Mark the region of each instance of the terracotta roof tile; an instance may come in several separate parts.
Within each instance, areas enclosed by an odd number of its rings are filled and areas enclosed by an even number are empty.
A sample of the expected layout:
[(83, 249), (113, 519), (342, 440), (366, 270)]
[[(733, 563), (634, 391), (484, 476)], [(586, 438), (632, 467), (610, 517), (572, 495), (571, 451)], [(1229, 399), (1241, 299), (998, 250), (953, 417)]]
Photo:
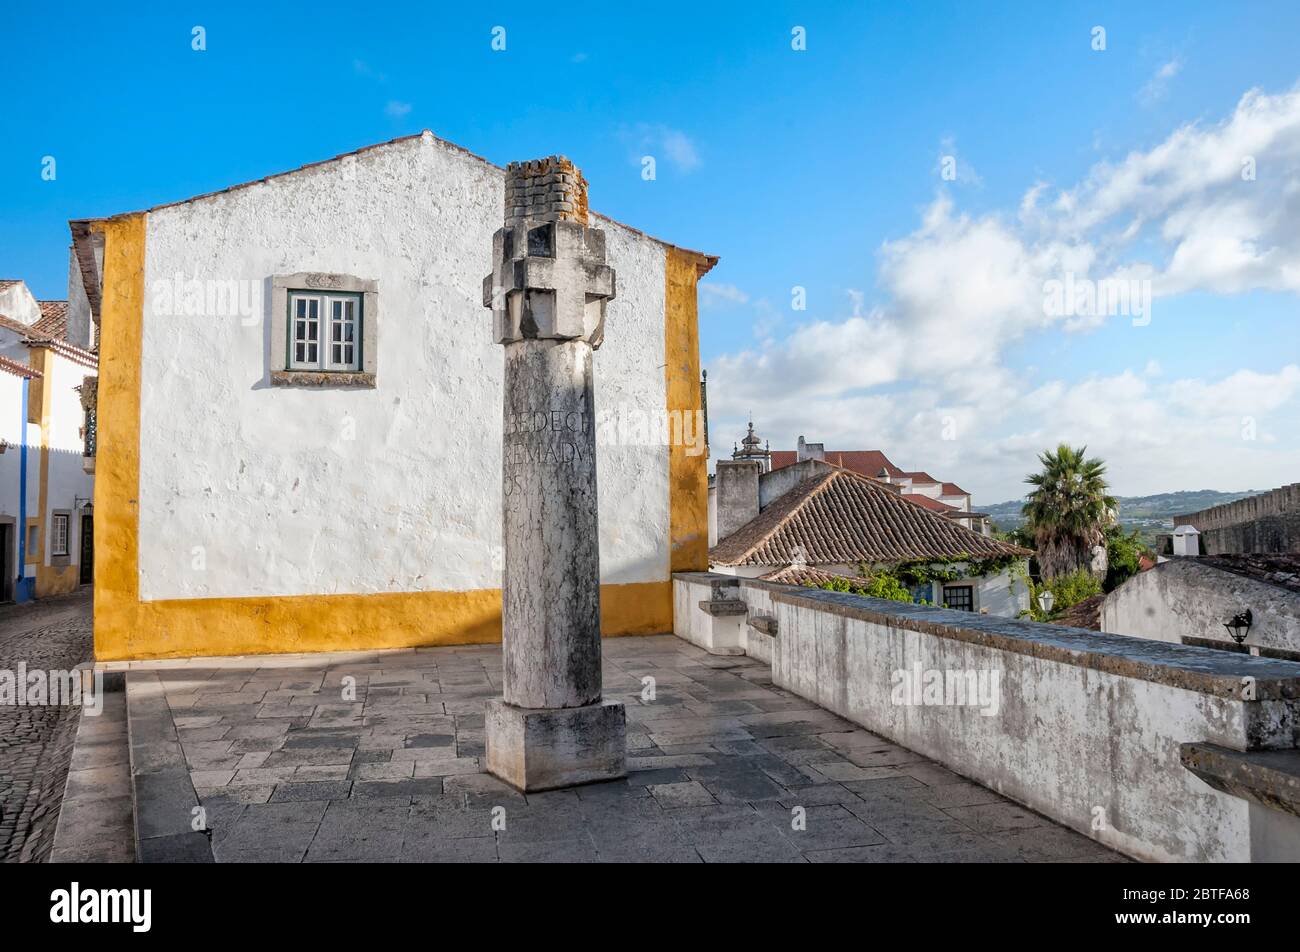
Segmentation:
[(0, 327), (10, 330), (25, 337), (32, 336), (33, 328), (25, 324), (4, 314), (0, 314)]
[[(863, 451), (825, 451), (825, 462), (842, 467), (872, 478), (878, 478), (882, 470), (895, 477), (904, 475), (902, 470), (893, 464), (880, 450), (867, 450)], [(774, 450), (771, 454), (771, 465), (774, 470), (797, 463), (797, 451)]]
[(1100, 618), (1102, 606), (1105, 599), (1105, 594), (1098, 594), (1083, 600), (1051, 619), (1052, 624), (1100, 631)]
[(8, 358), (0, 356), (0, 371), (6, 372), (10, 374), (28, 379), (38, 378), (42, 376), (41, 372), (35, 369)]
[(913, 485), (918, 483), (939, 485), (940, 482), (921, 470), (914, 472), (907, 472), (902, 475), (912, 478)]
[(34, 333), (53, 338), (64, 338), (66, 334), (68, 305), (66, 300), (60, 301), (38, 301), (42, 316), (31, 326)]
[(948, 482), (942, 482), (942, 495), (971, 495), (954, 483)]
[(956, 507), (950, 505), (922, 494), (910, 493), (905, 493), (900, 496), (906, 500), (934, 512), (944, 514), (957, 511)]
[(808, 478), (770, 504), (762, 513), (711, 549), (710, 560), (717, 565), (753, 565), (891, 563), (910, 560), (955, 561), (965, 558), (986, 558), (1030, 555), (1028, 550), (983, 536), (898, 496), (889, 489), (846, 469), (836, 469)]
[(870, 579), (855, 575), (838, 575), (805, 565), (788, 565), (788, 566), (760, 576), (761, 580), (801, 586), (809, 585), (818, 587), (842, 579), (856, 586), (865, 587), (871, 583)]

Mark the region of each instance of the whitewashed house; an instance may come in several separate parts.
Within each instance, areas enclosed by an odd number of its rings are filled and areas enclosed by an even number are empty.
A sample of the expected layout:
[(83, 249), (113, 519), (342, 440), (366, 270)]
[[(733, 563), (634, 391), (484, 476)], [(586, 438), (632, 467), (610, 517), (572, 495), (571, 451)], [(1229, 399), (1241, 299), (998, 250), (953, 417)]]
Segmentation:
[[(113, 540), (98, 553), (95, 614), (96, 655), (103, 659), (467, 643), (499, 640), (501, 623), (502, 355), (482, 299), (483, 278), (492, 271), (492, 239), (503, 220), (505, 169), (424, 132), (248, 184), (139, 212), (71, 223), (78, 259), (96, 274), (90, 296), (101, 329), (97, 519)], [(671, 571), (707, 567), (706, 484), (696, 323), (696, 282), (716, 261), (592, 213), (592, 225), (603, 229), (617, 285), (595, 364), (603, 627), (608, 635), (672, 630)]]
[[(92, 390), (98, 359), (89, 349), (89, 325), (76, 323), (86, 312), (72, 312), (67, 301), (37, 301), (22, 280), (0, 280), (0, 601), (21, 601), (70, 592), (91, 581), (93, 569), (93, 432), (89, 445), (86, 440), (87, 417), (82, 394)], [(73, 271), (72, 280), (80, 284), (80, 271)]]

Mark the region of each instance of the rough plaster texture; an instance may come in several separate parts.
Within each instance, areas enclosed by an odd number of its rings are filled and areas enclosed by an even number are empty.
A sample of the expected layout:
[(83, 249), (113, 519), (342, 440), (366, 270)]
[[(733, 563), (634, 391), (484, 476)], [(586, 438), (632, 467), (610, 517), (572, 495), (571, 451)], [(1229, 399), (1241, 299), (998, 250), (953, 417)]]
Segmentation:
[(758, 481), (759, 509), (765, 509), (771, 503), (806, 479), (830, 471), (833, 467), (819, 459), (808, 459), (761, 474)]
[(1101, 623), (1103, 631), (1179, 644), (1185, 636), (1230, 644), (1234, 644), (1223, 625), (1242, 610), (1251, 609), (1253, 622), (1246, 645), (1300, 651), (1300, 594), (1216, 568), (1193, 558), (1174, 558), (1133, 577), (1108, 595), (1102, 604)]
[[(1300, 666), (1146, 641), (1119, 641), (1059, 627), (1005, 621), (747, 580), (738, 582), (746, 602), (760, 592), (779, 623), (772, 660), (773, 682), (1130, 855), (1153, 861), (1248, 861), (1261, 855), (1257, 841), (1268, 818), (1255, 818), (1247, 801), (1213, 790), (1181, 765), (1180, 744), (1201, 740), (1242, 751), (1268, 741), (1293, 748)], [(895, 674), (919, 669), (999, 674), (997, 712), (976, 706), (894, 703)], [(683, 605), (709, 591), (716, 574), (680, 573), (674, 578)], [(1248, 702), (1233, 694), (1233, 682), (1258, 674), (1262, 701)], [(695, 641), (699, 618), (678, 616), (677, 635)], [(1262, 739), (1260, 721), (1275, 721), (1276, 736)], [(1290, 860), (1300, 859), (1300, 844), (1292, 840)]]
[(753, 461), (720, 461), (716, 464), (715, 493), (717, 535), (720, 540), (726, 539), (740, 528), (759, 515), (761, 464)]
[(83, 279), (75, 250), (69, 249), (68, 306), (65, 337), (69, 342), (85, 349), (93, 349), (93, 319), (90, 304), (86, 294)]
[(21, 281), (0, 290), (0, 315), (30, 326), (40, 319), (41, 315), (39, 304), (25, 284)]
[[(493, 589), (500, 584), (502, 357), (481, 304), (481, 279), (490, 268), (492, 233), (501, 225), (503, 171), (425, 136), (204, 199), (150, 212), (146, 255), (140, 439), (140, 590), (142, 599)], [(383, 318), (377, 387), (356, 390), (271, 387), (266, 287), (270, 276), (302, 271), (349, 274), (379, 280)], [(619, 273), (619, 298), (610, 302), (596, 394), (596, 412), (662, 414), (665, 403), (664, 354), (665, 249), (661, 244), (603, 219), (609, 264)], [(598, 431), (602, 582), (619, 583), (667, 580), (669, 567), (668, 454), (663, 440), (623, 441)], [(156, 314), (158, 282), (172, 282), (178, 272), (187, 279), (252, 281), (264, 293), (254, 317)]]

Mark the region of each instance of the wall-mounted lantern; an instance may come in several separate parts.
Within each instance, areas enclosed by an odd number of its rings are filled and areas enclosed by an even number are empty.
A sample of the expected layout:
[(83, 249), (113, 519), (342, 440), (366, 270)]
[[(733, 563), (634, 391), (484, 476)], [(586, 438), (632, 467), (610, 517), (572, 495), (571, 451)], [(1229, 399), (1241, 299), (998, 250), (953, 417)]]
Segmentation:
[(1050, 589), (1039, 592), (1038, 601), (1040, 609), (1044, 615), (1050, 614), (1054, 601), (1054, 594)]
[(1236, 644), (1241, 645), (1246, 639), (1252, 626), (1253, 618), (1251, 610), (1247, 609), (1236, 615), (1228, 622), (1224, 626)]

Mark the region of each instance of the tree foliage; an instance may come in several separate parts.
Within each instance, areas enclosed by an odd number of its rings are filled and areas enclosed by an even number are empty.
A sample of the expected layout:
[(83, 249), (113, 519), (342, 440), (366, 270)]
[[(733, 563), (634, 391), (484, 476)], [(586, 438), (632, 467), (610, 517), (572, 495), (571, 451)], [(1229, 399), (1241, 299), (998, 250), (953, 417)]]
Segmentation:
[(1046, 579), (1090, 569), (1093, 549), (1104, 542), (1106, 529), (1115, 521), (1118, 505), (1105, 479), (1105, 464), (1100, 458), (1086, 458), (1086, 447), (1073, 448), (1062, 442), (1055, 451), (1046, 451), (1038, 457), (1043, 470), (1025, 478), (1033, 487), (1022, 510), (1033, 538), (1040, 570)]
[(1109, 593), (1140, 571), (1140, 562), (1142, 555), (1148, 551), (1141, 537), (1140, 531), (1135, 529), (1131, 534), (1126, 534), (1120, 526), (1112, 525), (1106, 529), (1107, 563), (1107, 571), (1104, 582), (1104, 590)]

